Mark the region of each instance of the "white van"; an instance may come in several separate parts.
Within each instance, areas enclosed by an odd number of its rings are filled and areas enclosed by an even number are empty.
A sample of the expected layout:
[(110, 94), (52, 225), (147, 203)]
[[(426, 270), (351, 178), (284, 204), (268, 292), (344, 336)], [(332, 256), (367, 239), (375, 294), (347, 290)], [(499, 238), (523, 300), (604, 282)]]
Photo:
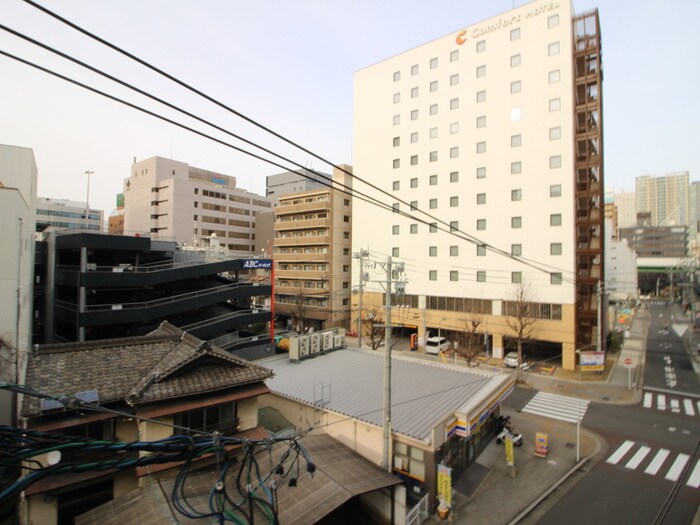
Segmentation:
[(425, 353), (428, 354), (438, 355), (442, 351), (448, 350), (450, 348), (450, 344), (448, 340), (444, 337), (429, 337), (426, 342)]

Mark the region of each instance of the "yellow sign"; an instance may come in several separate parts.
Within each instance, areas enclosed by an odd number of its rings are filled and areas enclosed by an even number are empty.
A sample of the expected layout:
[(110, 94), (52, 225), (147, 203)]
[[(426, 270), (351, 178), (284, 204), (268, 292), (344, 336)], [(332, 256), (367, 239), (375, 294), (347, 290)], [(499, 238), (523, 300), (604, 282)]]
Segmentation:
[(514, 455), (513, 442), (511, 437), (507, 436), (505, 441), (506, 462), (507, 466), (514, 466)]
[(548, 434), (538, 432), (536, 435), (535, 445), (536, 447), (535, 451), (535, 455), (539, 457), (546, 457), (548, 453)]
[(437, 479), (437, 485), (438, 499), (442, 499), (447, 505), (451, 507), (451, 494), (452, 490), (451, 481), (451, 468), (441, 464), (438, 464)]

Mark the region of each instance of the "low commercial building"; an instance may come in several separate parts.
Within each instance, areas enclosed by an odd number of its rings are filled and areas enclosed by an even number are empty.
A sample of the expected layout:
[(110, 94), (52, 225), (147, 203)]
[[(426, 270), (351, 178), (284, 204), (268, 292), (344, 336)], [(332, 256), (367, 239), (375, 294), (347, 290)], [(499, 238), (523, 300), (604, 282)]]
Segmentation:
[(36, 231), (42, 231), (49, 227), (57, 229), (88, 230), (86, 231), (103, 232), (104, 211), (91, 208), (87, 211), (88, 205), (85, 203), (63, 199), (58, 199), (43, 197), (39, 197), (37, 201), (36, 218)]

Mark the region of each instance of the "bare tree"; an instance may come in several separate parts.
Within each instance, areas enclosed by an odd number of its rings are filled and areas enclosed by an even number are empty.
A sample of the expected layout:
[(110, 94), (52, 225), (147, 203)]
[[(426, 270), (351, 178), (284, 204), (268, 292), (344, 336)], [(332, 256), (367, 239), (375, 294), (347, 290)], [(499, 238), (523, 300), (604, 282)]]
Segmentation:
[(368, 312), (366, 317), (363, 321), (368, 328), (370, 344), (372, 350), (377, 350), (384, 340), (384, 336), (385, 334), (383, 318), (379, 309), (375, 307)]
[(295, 307), (292, 313), (292, 321), (294, 329), (301, 334), (305, 333), (306, 325), (306, 306), (308, 298), (300, 290), (295, 297)]
[(537, 320), (536, 310), (537, 304), (534, 300), (535, 296), (534, 292), (530, 283), (521, 283), (516, 288), (513, 300), (506, 302), (506, 322), (511, 331), (514, 332), (517, 345), (518, 360), (517, 367), (517, 380), (520, 381), (522, 376), (522, 365), (523, 361), (522, 348), (522, 343), (532, 338)]
[(471, 366), (472, 362), (481, 351), (483, 343), (483, 336), (477, 333), (479, 327), (483, 322), (483, 315), (479, 314), (473, 314), (469, 319), (465, 319), (463, 323), (463, 330), (453, 332), (453, 339), (455, 343), (455, 351), (458, 355), (466, 360), (467, 364)]

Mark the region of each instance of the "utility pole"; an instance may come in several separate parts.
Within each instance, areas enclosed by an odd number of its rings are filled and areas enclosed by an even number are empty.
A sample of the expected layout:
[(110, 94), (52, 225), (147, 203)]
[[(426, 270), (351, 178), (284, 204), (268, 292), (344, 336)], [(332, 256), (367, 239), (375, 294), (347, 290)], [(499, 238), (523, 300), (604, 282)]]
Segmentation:
[(87, 176), (87, 192), (86, 203), (85, 214), (86, 226), (86, 230), (89, 230), (89, 204), (90, 182), (90, 176), (95, 172), (91, 171), (84, 171)]
[(598, 325), (596, 347), (597, 352), (603, 351), (603, 334), (604, 330), (603, 321), (604, 318), (603, 313), (603, 283), (599, 279), (597, 290), (597, 321)]
[(364, 268), (364, 261), (368, 258), (369, 254), (368, 250), (361, 250), (353, 254), (353, 258), (359, 259), (360, 268), (359, 277), (359, 287), (358, 310), (357, 326), (358, 342), (358, 347), (361, 347), (362, 341), (362, 302), (365, 279)]

